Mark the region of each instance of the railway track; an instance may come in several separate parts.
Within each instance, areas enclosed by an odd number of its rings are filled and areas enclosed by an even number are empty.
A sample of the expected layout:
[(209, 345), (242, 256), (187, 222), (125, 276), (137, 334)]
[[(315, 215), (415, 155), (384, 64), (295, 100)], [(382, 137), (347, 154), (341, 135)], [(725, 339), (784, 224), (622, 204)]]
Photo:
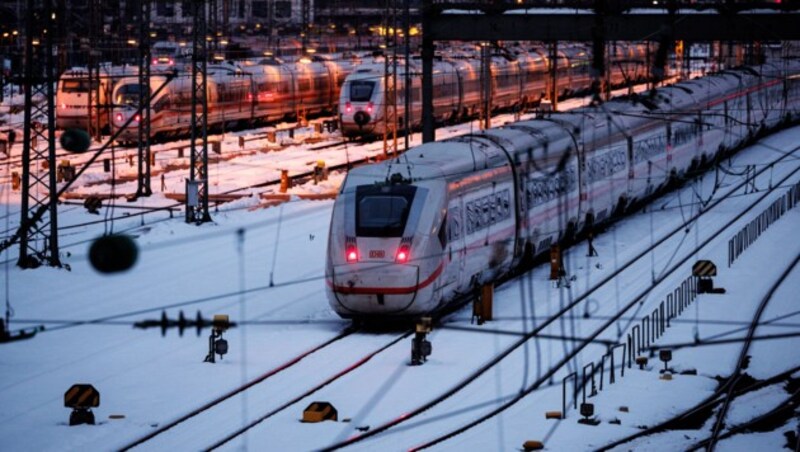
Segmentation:
[[(777, 290), (785, 283), (789, 275), (800, 263), (800, 254), (784, 270), (760, 301), (756, 309), (743, 342), (736, 364), (730, 376), (710, 395), (694, 406), (656, 425), (606, 445), (597, 451), (606, 451), (626, 444), (636, 439), (657, 433), (674, 429), (683, 424), (692, 418), (719, 406), (711, 433), (708, 437), (689, 446), (686, 450), (713, 450), (719, 440), (730, 436), (785, 410), (787, 406), (780, 406), (757, 418), (731, 428), (725, 428), (725, 419), (732, 402), (737, 398), (769, 385), (784, 381), (800, 370), (800, 365), (766, 380), (748, 385), (744, 372), (748, 365), (748, 356), (754, 335), (760, 323), (761, 316)], [(797, 391), (786, 400), (794, 400), (797, 396)]]
[[(323, 450), (334, 450), (364, 442), (390, 430), (432, 409), (457, 394), (530, 340), (542, 333), (544, 329), (561, 317), (582, 308), (581, 304), (601, 288), (620, 276), (624, 272), (670, 239), (685, 233), (686, 228), (700, 217), (715, 209), (721, 203), (742, 189), (747, 181), (736, 185), (700, 211), (628, 261), (565, 306), (554, 315), (531, 331), (521, 335), (521, 338), (451, 387), (413, 409), (407, 410), (395, 418), (373, 427), (367, 432), (356, 434), (346, 439), (325, 446)], [(538, 379), (509, 400), (490, 412), (463, 425), (412, 448), (418, 450), (429, 448), (456, 436), (501, 413), (547, 382), (580, 352), (605, 332), (620, 318), (645, 299), (661, 283), (681, 269), (701, 250), (723, 233), (729, 229), (774, 191), (771, 190), (762, 194), (721, 227), (711, 233), (695, 248), (672, 260), (673, 264), (666, 270), (649, 286), (644, 288), (626, 303), (599, 328), (588, 334), (584, 334), (584, 339)], [(795, 155), (800, 147), (796, 147), (775, 160), (760, 170), (759, 174), (769, 170), (772, 166)], [(779, 186), (799, 172), (799, 166), (774, 185)]]
[[(175, 419), (163, 425), (146, 435), (132, 441), (119, 448), (124, 451), (146, 444), (152, 444), (153, 440), (169, 432), (173, 433), (181, 427), (203, 415), (214, 415), (213, 410), (224, 408), (223, 403), (242, 403), (236, 398), (245, 392), (277, 376), (290, 371), (302, 361), (320, 353), (342, 340), (353, 335), (357, 330), (353, 328), (346, 328), (335, 336), (313, 348), (302, 353), (240, 386), (221, 395)], [(394, 339), (391, 343), (400, 339)]]

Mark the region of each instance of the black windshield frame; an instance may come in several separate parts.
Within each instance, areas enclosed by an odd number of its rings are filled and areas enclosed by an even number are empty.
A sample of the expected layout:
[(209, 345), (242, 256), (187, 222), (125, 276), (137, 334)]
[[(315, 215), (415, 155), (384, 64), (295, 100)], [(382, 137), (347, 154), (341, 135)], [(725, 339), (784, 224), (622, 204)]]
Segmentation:
[(349, 85), (349, 97), (351, 102), (366, 102), (370, 101), (375, 89), (376, 82), (363, 80), (352, 80)]
[(381, 238), (402, 237), (416, 192), (418, 188), (408, 185), (396, 185), (394, 186), (360, 186), (356, 188), (356, 236), (361, 237), (377, 237)]

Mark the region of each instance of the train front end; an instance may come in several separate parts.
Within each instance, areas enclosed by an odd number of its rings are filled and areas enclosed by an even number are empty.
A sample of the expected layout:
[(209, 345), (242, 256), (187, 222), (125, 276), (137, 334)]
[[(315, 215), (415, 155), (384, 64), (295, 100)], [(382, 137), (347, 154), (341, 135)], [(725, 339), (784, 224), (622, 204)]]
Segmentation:
[(128, 77), (119, 81), (114, 88), (112, 95), (112, 99), (114, 105), (111, 118), (112, 128), (115, 133), (130, 121), (127, 127), (121, 131), (117, 141), (126, 142), (134, 142), (138, 141), (138, 131), (139, 123), (142, 119), (143, 113), (138, 111), (142, 99), (151, 94), (148, 92), (143, 93), (138, 78), (132, 77)]
[(397, 163), (384, 163), (354, 169), (350, 172), (334, 207), (329, 237), (326, 276), (327, 293), (331, 307), (343, 318), (364, 319), (383, 317), (413, 317), (436, 309), (441, 299), (439, 279), (445, 265), (442, 246), (445, 205), (445, 185), (434, 169)]
[(382, 105), (383, 93), (382, 83), (383, 77), (372, 65), (357, 70), (349, 75), (344, 83), (340, 92), (339, 109), (341, 129), (343, 136), (352, 138), (377, 135), (384, 132), (378, 127), (383, 117)]

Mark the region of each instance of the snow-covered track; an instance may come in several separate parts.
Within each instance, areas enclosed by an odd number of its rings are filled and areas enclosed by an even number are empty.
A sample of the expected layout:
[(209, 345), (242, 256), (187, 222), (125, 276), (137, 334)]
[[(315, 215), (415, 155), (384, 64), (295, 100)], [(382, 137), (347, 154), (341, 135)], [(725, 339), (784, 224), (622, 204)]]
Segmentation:
[(734, 370), (729, 381), (728, 387), (724, 392), (724, 401), (717, 416), (711, 437), (695, 445), (692, 449), (701, 448), (707, 448), (707, 450), (713, 450), (719, 438), (725, 423), (725, 418), (731, 403), (735, 399), (734, 392), (742, 380), (743, 371), (746, 369), (749, 361), (748, 354), (755, 332), (759, 325), (762, 314), (775, 293), (787, 279), (789, 275), (800, 262), (800, 255), (798, 255), (773, 284), (767, 293), (760, 302), (751, 322)]
[(164, 425), (144, 436), (129, 443), (121, 448), (121, 450), (129, 450), (145, 443), (175, 427), (199, 415), (208, 411), (224, 402), (245, 391), (294, 366), (307, 357), (320, 351), (328, 347), (332, 344), (344, 338), (353, 334), (356, 330), (352, 328), (347, 328), (335, 336), (319, 345), (298, 355), (284, 363), (253, 379), (246, 383), (218, 397)]
[[(368, 431), (327, 446), (324, 450), (334, 450), (361, 442), (376, 436), (433, 408), (461, 391), (521, 346), (541, 333), (551, 324), (563, 316), (575, 314), (578, 307), (591, 295), (613, 281), (630, 268), (671, 239), (682, 236), (687, 228), (699, 218), (714, 209), (726, 200), (736, 195), (746, 184), (746, 180), (734, 186), (700, 211), (647, 247), (627, 262), (569, 303), (548, 319), (529, 332), (521, 335), (520, 339), (445, 391), (414, 409), (406, 411), (394, 419), (372, 428)], [(679, 257), (675, 257), (672, 265), (656, 278), (654, 282), (624, 303), (620, 301), (621, 309), (609, 317), (607, 322), (590, 334), (584, 335), (584, 339), (559, 361), (534, 382), (509, 400), (490, 412), (458, 428), (441, 435), (412, 449), (417, 450), (431, 447), (462, 433), (503, 412), (546, 383), (571, 360), (609, 328), (619, 319), (642, 301), (661, 283), (674, 274), (693, 258), (710, 243), (720, 236), (733, 229), (734, 225), (784, 183), (800, 171), (800, 165), (792, 170), (769, 190), (764, 192), (715, 231), (706, 234), (707, 238)], [(758, 170), (758, 175), (768, 171), (776, 164), (786, 161), (790, 162), (800, 149), (799, 145)]]

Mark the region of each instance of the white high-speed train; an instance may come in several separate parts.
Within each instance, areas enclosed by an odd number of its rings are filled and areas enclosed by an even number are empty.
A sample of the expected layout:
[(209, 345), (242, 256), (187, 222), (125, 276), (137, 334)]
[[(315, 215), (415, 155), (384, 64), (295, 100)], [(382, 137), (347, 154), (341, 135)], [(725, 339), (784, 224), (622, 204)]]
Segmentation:
[[(296, 114), (315, 114), (325, 111), (331, 112), (336, 109), (340, 88), (346, 77), (358, 63), (357, 59), (332, 60), (316, 57), (315, 61), (303, 60), (293, 63), (285, 63), (272, 59), (264, 59), (257, 63), (248, 65), (222, 64), (209, 65), (207, 69), (207, 92), (208, 108), (207, 119), (209, 128), (233, 127), (277, 120)], [(151, 101), (151, 118), (150, 125), (151, 137), (166, 137), (188, 134), (191, 122), (192, 77), (190, 72), (182, 72), (167, 84)], [(121, 132), (119, 139), (126, 142), (138, 141), (138, 123), (142, 116), (137, 113), (140, 100), (140, 87), (138, 77), (130, 77), (119, 81), (114, 87), (113, 94), (114, 109), (112, 123), (115, 129), (120, 128), (133, 116), (130, 126)], [(150, 81), (150, 92), (155, 92), (168, 79), (163, 75), (154, 75)]]
[[(109, 115), (112, 108), (111, 101), (111, 94), (115, 82), (123, 78), (136, 75), (139, 67), (133, 66), (120, 66), (102, 65), (99, 69), (99, 78), (95, 78), (90, 85), (88, 69), (77, 67), (66, 70), (61, 76), (58, 83), (56, 95), (56, 122), (58, 128), (78, 128), (86, 130), (90, 128), (90, 118), (92, 128), (103, 130), (109, 126)], [(90, 116), (89, 111), (90, 93), (92, 107)]]
[(412, 317), (442, 309), (455, 298), (504, 275), (526, 259), (548, 251), (551, 245), (621, 212), (631, 203), (651, 196), (688, 171), (713, 161), (718, 154), (734, 149), (758, 133), (800, 118), (800, 63), (796, 60), (726, 71), (659, 89), (651, 96), (613, 100), (602, 105), (561, 113), (419, 146), (399, 157), (350, 170), (333, 208), (326, 265), (327, 294), (333, 310), (346, 319), (393, 316)]
[[(557, 69), (558, 96), (589, 91), (592, 81), (590, 74), (591, 56), (583, 46), (573, 45), (559, 51), (554, 62), (542, 49), (513, 47), (502, 54), (492, 56), (489, 66), (491, 82), (489, 89), (489, 102), (492, 110), (505, 109), (517, 106), (523, 108), (540, 102), (547, 92), (551, 82), (549, 68), (552, 63)], [(433, 62), (433, 112), (436, 120), (442, 122), (474, 116), (481, 110), (481, 63), (479, 58), (468, 50), (460, 54), (454, 49), (447, 54), (451, 57)], [(382, 135), (386, 127), (384, 108), (386, 95), (385, 84), (385, 63), (363, 64), (349, 76), (342, 88), (339, 106), (340, 122), (343, 135), (347, 137)], [(609, 49), (609, 85), (615, 86), (642, 81), (645, 77), (646, 46), (638, 44), (618, 44)], [(402, 130), (405, 119), (409, 118), (411, 128), (419, 127), (421, 120), (421, 62), (412, 60), (409, 67), (411, 78), (409, 113), (405, 114), (405, 62), (398, 62), (397, 75), (397, 107), (398, 127)]]

